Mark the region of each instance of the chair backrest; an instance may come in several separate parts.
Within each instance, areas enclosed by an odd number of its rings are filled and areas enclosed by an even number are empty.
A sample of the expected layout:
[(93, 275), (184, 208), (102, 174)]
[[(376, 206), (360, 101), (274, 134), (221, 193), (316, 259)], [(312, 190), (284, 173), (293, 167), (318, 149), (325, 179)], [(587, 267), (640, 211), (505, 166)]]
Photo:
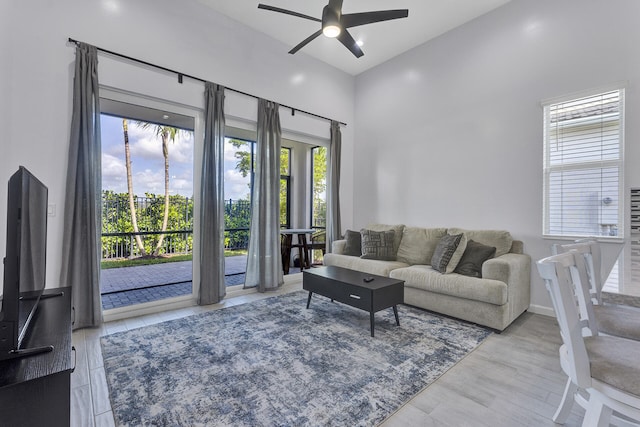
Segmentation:
[(573, 252), (576, 256), (575, 268), (572, 269), (573, 274), (578, 274), (580, 281), (574, 281), (574, 284), (578, 283), (582, 286), (578, 289), (574, 289), (575, 300), (579, 308), (579, 314), (583, 327), (583, 336), (598, 336), (598, 326), (594, 311), (593, 305), (596, 301), (595, 280), (595, 272), (592, 267), (593, 265), (591, 253), (592, 249), (592, 244), (597, 242), (586, 241), (576, 243), (561, 245), (554, 245), (552, 249), (554, 253), (562, 253)]
[(552, 247), (552, 253), (555, 254), (572, 250), (575, 250), (583, 254), (587, 265), (587, 270), (589, 281), (591, 298), (594, 304), (602, 304), (601, 293), (606, 278), (602, 278), (602, 272), (601, 263), (602, 261), (600, 245), (596, 240), (588, 239), (583, 239), (570, 244), (563, 244), (565, 245), (555, 244)]
[(582, 289), (581, 275), (578, 269), (582, 256), (573, 251), (551, 256), (538, 261), (536, 265), (539, 273), (550, 295), (560, 328), (563, 344), (560, 350), (564, 371), (578, 387), (587, 388), (591, 386), (591, 377), (589, 361), (582, 334), (583, 324), (579, 316), (574, 289)]

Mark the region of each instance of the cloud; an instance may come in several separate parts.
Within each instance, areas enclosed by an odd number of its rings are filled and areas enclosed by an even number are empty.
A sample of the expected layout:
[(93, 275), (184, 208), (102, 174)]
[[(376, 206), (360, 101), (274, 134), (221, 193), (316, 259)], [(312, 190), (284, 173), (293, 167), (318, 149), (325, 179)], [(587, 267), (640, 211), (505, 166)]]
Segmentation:
[(103, 188), (112, 190), (116, 192), (127, 192), (126, 171), (126, 167), (124, 161), (121, 159), (106, 153), (102, 153), (102, 184)]
[(193, 193), (193, 183), (191, 180), (181, 179), (170, 180), (170, 194), (181, 194), (188, 197), (192, 197)]
[(234, 166), (237, 161), (235, 154), (238, 151), (250, 151), (249, 145), (238, 148), (234, 147), (229, 141), (229, 139), (225, 139), (224, 150), (224, 156), (225, 162), (233, 162)]
[(164, 195), (164, 171), (155, 171), (148, 169), (135, 173), (133, 177), (134, 193), (137, 195), (142, 195), (147, 192), (159, 195)]
[(243, 177), (242, 174), (234, 169), (232, 170), (229, 169), (225, 171), (224, 178), (224, 197), (226, 200), (231, 199), (235, 200), (244, 199), (249, 195), (249, 189), (248, 185), (250, 181), (248, 177)]
[[(147, 159), (154, 159), (163, 160), (162, 143), (161, 137), (157, 135), (155, 127), (144, 129), (135, 125), (129, 127), (129, 131), (130, 149), (132, 157), (137, 156)], [(189, 164), (193, 164), (193, 132), (179, 131), (174, 141), (169, 141), (168, 150), (169, 148), (169, 163), (175, 162)]]

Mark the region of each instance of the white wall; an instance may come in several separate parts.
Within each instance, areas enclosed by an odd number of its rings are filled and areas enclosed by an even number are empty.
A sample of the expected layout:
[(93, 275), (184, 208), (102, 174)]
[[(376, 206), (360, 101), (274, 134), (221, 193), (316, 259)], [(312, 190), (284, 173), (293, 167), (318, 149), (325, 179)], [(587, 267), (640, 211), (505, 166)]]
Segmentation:
[[(398, 223), (420, 226), (457, 226), (465, 228), (494, 228), (510, 230), (514, 237), (525, 242), (525, 250), (535, 261), (550, 254), (550, 240), (542, 239), (542, 100), (627, 80), (626, 117), (626, 188), (640, 185), (639, 154), (640, 121), (636, 120), (639, 109), (640, 58), (638, 54), (640, 2), (633, 0), (514, 0), (508, 4), (358, 76), (356, 80), (356, 116), (354, 210), (354, 228), (371, 222)], [(551, 307), (550, 300), (534, 268), (532, 278), (532, 305)], [(616, 258), (619, 245), (609, 245), (605, 254), (609, 265)]]
[[(0, 15), (4, 18), (0, 30), (0, 123), (4, 132), (0, 144), (0, 243), (0, 255), (4, 256), (6, 212), (6, 181), (19, 165), (24, 165), (50, 187), (50, 203), (57, 206), (57, 216), (49, 218), (47, 283), (49, 287), (58, 285), (63, 230), (62, 226), (71, 104), (71, 89), (74, 61), (74, 48), (66, 41), (69, 37), (218, 83), (233, 88), (348, 123), (343, 129), (344, 162), (348, 165), (352, 162), (354, 126), (354, 78), (301, 53), (287, 55), (288, 47), (207, 8), (195, 0), (172, 1), (168, 0), (88, 0), (32, 1), (10, 0), (1, 2)], [(99, 75), (101, 84), (125, 89), (200, 108), (203, 101), (203, 85), (187, 80), (181, 86), (175, 77), (99, 55)], [(283, 130), (289, 133), (328, 138), (330, 123), (299, 114), (293, 117), (282, 109), (281, 114)], [(236, 118), (255, 120), (256, 100), (228, 92), (226, 112)], [(342, 191), (346, 195), (351, 194), (353, 183), (345, 168)], [(351, 219), (352, 207), (350, 197), (343, 196), (343, 216)]]

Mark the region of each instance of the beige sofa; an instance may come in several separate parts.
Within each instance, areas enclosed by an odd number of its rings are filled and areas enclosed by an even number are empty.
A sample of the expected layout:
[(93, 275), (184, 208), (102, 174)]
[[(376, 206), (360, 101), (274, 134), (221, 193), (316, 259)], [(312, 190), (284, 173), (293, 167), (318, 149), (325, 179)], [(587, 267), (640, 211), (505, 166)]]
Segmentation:
[[(333, 241), (332, 251), (324, 256), (324, 265), (337, 266), (398, 279), (405, 280), (404, 303), (489, 327), (501, 332), (530, 306), (530, 279), (531, 257), (523, 253), (523, 242), (511, 238), (510, 232), (497, 230), (465, 230), (454, 228), (425, 228), (396, 225), (373, 224), (365, 228), (376, 232), (392, 230), (394, 239), (395, 259), (384, 260), (376, 259), (365, 259), (359, 256), (345, 254), (347, 240)], [(481, 263), (481, 277), (473, 277), (453, 271), (441, 273), (430, 265), (441, 239), (447, 235), (454, 236), (460, 235), (465, 245), (470, 241), (496, 248), (495, 256)], [(459, 246), (449, 263), (458, 263), (465, 254)], [(446, 271), (453, 270), (455, 266), (449, 264)], [(468, 245), (471, 251), (473, 243)]]

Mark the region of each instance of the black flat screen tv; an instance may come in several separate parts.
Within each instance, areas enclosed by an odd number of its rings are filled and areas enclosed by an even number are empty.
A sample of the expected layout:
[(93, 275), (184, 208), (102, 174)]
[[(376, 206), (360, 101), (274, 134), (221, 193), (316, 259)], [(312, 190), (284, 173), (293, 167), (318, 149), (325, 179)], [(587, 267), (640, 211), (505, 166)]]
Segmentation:
[(17, 172), (12, 175), (8, 184), (6, 249), (4, 261), (4, 270), (3, 291), (0, 312), (0, 360), (8, 359), (51, 350), (51, 347), (23, 348), (23, 343), (35, 314), (45, 286), (47, 230), (48, 188), (25, 168), (20, 166)]

